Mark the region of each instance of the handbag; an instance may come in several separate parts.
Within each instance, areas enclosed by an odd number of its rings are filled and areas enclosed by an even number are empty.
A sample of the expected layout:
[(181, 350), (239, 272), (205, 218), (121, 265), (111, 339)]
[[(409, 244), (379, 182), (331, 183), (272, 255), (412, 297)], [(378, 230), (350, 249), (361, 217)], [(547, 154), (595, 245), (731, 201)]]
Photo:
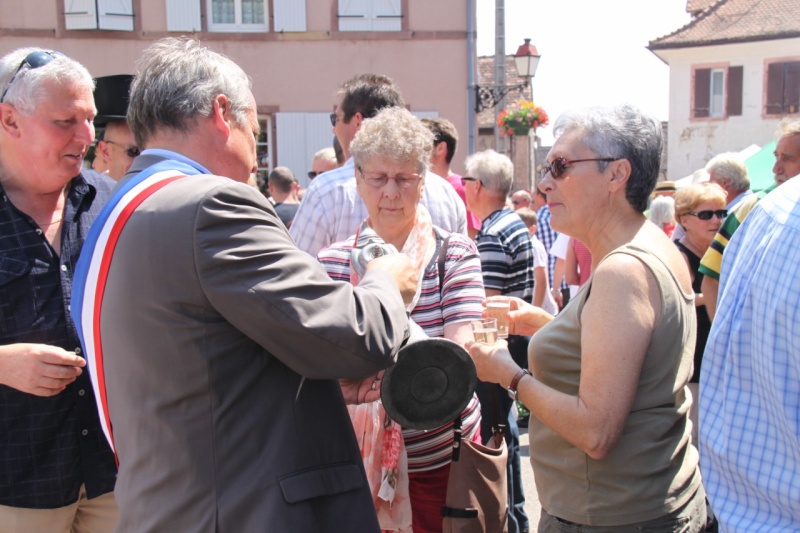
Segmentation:
[[(486, 445), (462, 439), (462, 421), (459, 413), (454, 422), (454, 436), (451, 461), (445, 503), (441, 511), (443, 519), (443, 533), (507, 533), (508, 527), (507, 466), (508, 452), (504, 437), (505, 425), (501, 423), (500, 410), (496, 395), (496, 387), (490, 387), (490, 398), (493, 414), (492, 436)], [(445, 264), (450, 235), (443, 238), (438, 257), (439, 289), (441, 295), (444, 284)]]
[[(508, 452), (504, 437), (504, 424), (493, 424), (493, 434), (486, 445), (462, 439), (461, 418), (455, 419), (452, 461), (450, 467), (445, 504), (442, 509), (443, 523), (443, 533), (506, 533), (508, 529), (507, 464)], [(496, 398), (496, 393), (493, 389), (490, 394), (496, 422), (499, 418), (499, 410)]]

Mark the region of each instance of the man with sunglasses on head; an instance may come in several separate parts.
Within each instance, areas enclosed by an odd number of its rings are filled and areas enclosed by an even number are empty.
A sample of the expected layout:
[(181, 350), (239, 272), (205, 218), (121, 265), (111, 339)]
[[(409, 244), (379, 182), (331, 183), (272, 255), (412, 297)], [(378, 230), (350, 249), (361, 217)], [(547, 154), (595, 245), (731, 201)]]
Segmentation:
[(117, 473), (114, 457), (100, 427), (95, 397), (86, 369), (78, 335), (69, 313), (74, 269), (89, 227), (110, 195), (114, 181), (83, 168), (83, 159), (94, 138), (95, 108), (92, 77), (82, 65), (58, 52), (32, 48), (17, 49), (0, 59), (0, 246), (0, 527), (4, 533), (23, 533), (45, 531), (112, 531), (118, 515), (113, 493)]
[[(322, 174), (312, 181), (305, 194), (290, 229), (291, 234), (299, 248), (315, 256), (323, 248), (333, 243), (343, 241), (352, 235), (367, 217), (367, 209), (357, 192), (354, 163), (350, 151), (350, 145), (364, 120), (373, 117), (383, 108), (406, 105), (398, 89), (389, 77), (377, 74), (363, 74), (348, 80), (337, 91), (338, 101), (335, 110), (330, 116), (333, 132), (341, 145), (346, 161), (341, 167)], [(453, 188), (447, 183), (429, 173), (426, 177), (421, 204), (428, 208), (433, 224), (448, 232), (466, 233), (466, 211), (462, 202)]]
[(116, 181), (120, 181), (140, 152), (136, 144), (133, 134), (127, 124), (126, 115), (128, 104), (128, 97), (132, 75), (114, 75), (96, 78), (95, 98), (98, 114), (95, 120), (95, 126), (104, 128), (101, 137), (97, 140), (92, 168), (107, 175)]

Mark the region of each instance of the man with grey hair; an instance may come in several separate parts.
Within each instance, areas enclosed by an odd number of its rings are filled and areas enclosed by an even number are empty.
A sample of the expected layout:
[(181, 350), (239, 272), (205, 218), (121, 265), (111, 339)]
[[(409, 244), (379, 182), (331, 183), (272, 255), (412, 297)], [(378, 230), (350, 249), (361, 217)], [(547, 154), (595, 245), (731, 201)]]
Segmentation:
[(752, 194), (750, 190), (750, 182), (745, 163), (738, 154), (731, 152), (728, 152), (719, 154), (711, 159), (707, 164), (705, 169), (709, 174), (709, 181), (718, 184), (725, 190), (727, 196), (726, 203), (727, 201), (726, 210), (731, 211), (735, 209), (746, 197)]
[(0, 529), (5, 533), (27, 533), (35, 531), (112, 531), (117, 514), (113, 493), (116, 475), (115, 459), (104, 437), (76, 328), (68, 315), (73, 274), (87, 232), (109, 196), (115, 182), (81, 166), (94, 137), (93, 78), (81, 64), (57, 52), (34, 48), (17, 49), (0, 59), (0, 291), (0, 477)]
[[(350, 144), (365, 119), (373, 117), (383, 108), (406, 105), (393, 80), (386, 76), (377, 74), (363, 74), (350, 79), (338, 88), (336, 109), (330, 116), (334, 135), (339, 141), (347, 161), (341, 167), (320, 176), (310, 183), (290, 230), (299, 248), (315, 256), (322, 248), (350, 237), (367, 217), (366, 207), (357, 193), (354, 163), (350, 151)], [(442, 180), (426, 177), (426, 183), (421, 202), (428, 210), (435, 225), (449, 232), (466, 233), (466, 209), (453, 188)]]
[[(464, 182), (467, 208), (482, 220), (481, 229), (475, 239), (481, 260), (486, 296), (502, 295), (520, 298), (530, 303), (532, 299), (534, 286), (534, 253), (527, 227), (517, 214), (506, 207), (506, 199), (511, 190), (513, 179), (513, 165), (509, 158), (491, 149), (468, 156), (466, 163), (467, 176), (461, 177)], [(508, 459), (509, 533), (517, 533), (529, 530), (529, 519), (524, 509), (524, 495), (521, 473), (518, 426), (511, 410), (514, 403), (503, 388), (498, 385), (480, 382), (476, 388), (482, 407), (482, 437), (485, 443), (490, 437), (492, 421), (490, 395), (494, 389), (503, 416), (507, 425), (506, 439), (509, 452)], [(510, 335), (508, 339), (509, 351), (522, 368), (527, 368), (527, 353), (528, 337)]]
[(116, 532), (253, 531), (380, 531), (346, 404), (377, 400), (380, 388), (380, 370), (390, 365), (409, 331), (404, 302), (412, 299), (417, 284), (414, 270), (405, 254), (396, 254), (371, 261), (360, 285), (332, 281), (321, 266), (297, 248), (269, 202), (245, 181), (256, 168), (257, 109), (249, 77), (234, 62), (190, 39), (165, 38), (145, 49), (131, 91), (128, 121), (142, 150), (90, 232), (75, 276), (73, 313), (102, 397), (103, 425), (120, 461), (116, 495), (121, 509)]

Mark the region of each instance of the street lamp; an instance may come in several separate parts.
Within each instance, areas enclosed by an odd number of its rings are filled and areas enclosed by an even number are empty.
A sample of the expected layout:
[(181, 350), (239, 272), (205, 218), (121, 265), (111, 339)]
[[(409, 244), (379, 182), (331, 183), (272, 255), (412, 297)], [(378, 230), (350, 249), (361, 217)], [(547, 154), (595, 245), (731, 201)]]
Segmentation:
[(535, 75), (540, 57), (534, 45), (530, 45), (530, 39), (524, 39), (524, 44), (519, 47), (514, 57), (515, 63), (517, 70), (518, 76), (524, 80), (523, 83), (514, 85), (503, 85), (475, 86), (476, 102), (476, 113), (486, 109), (494, 108), (510, 91), (520, 91), (530, 86), (531, 80)]

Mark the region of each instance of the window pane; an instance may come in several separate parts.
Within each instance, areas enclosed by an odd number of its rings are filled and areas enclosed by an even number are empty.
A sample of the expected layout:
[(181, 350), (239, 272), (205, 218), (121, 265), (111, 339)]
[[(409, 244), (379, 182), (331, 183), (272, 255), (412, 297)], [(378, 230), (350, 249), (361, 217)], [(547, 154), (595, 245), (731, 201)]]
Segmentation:
[(212, 23), (217, 24), (235, 24), (235, 0), (212, 0)]
[(723, 116), (724, 93), (723, 88), (724, 74), (722, 70), (713, 70), (711, 74), (710, 113), (710, 117), (719, 117)]
[(264, 15), (264, 0), (242, 0), (242, 24), (265, 24)]

